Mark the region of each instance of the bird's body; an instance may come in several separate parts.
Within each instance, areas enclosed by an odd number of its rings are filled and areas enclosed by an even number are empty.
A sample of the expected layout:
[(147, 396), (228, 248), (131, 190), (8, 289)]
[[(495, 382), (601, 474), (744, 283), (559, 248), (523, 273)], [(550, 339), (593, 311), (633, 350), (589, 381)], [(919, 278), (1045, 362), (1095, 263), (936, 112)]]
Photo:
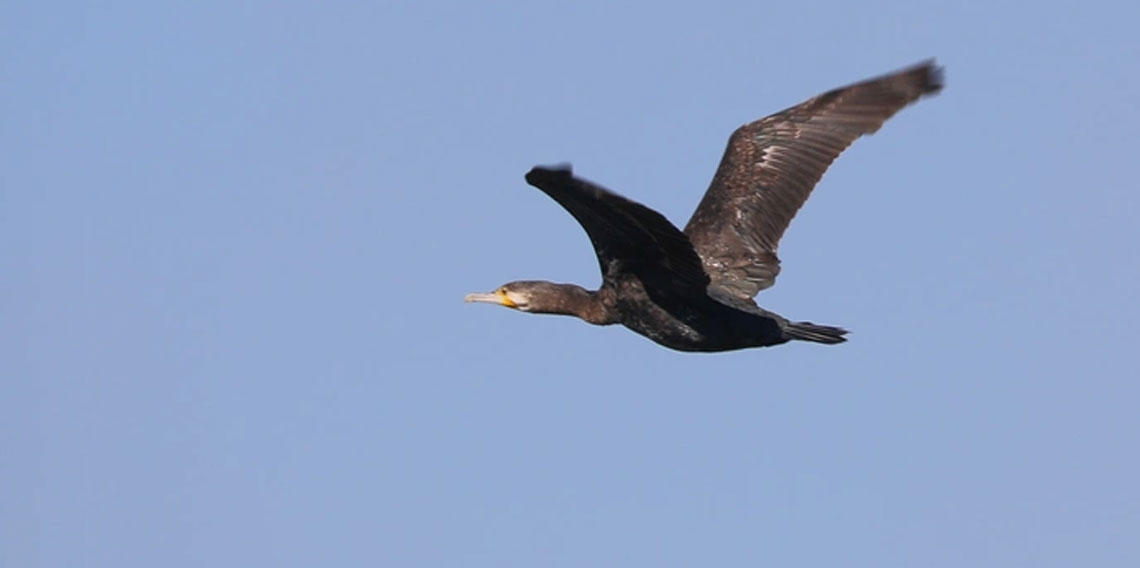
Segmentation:
[(784, 329), (789, 322), (782, 317), (753, 305), (734, 306), (709, 296), (667, 307), (652, 300), (636, 278), (626, 278), (627, 282), (618, 285), (619, 318), (622, 324), (662, 345), (681, 351), (721, 351), (780, 344), (789, 341)]
[(575, 285), (533, 281), (511, 282), (488, 294), (469, 294), (466, 300), (496, 303), (526, 312), (573, 315), (597, 325), (620, 324), (664, 346), (683, 351), (721, 351), (773, 345), (799, 340), (831, 344), (845, 342), (846, 329), (791, 321), (757, 306), (752, 296), (773, 283), (780, 270), (776, 250), (781, 235), (831, 162), (859, 136), (876, 131), (889, 117), (908, 104), (941, 88), (940, 71), (929, 62), (891, 74), (830, 91), (776, 114), (745, 125), (734, 132), (708, 191), (683, 232), (655, 211), (573, 175), (570, 169), (535, 167), (525, 179), (562, 205), (584, 227), (596, 251), (604, 281), (596, 292)]

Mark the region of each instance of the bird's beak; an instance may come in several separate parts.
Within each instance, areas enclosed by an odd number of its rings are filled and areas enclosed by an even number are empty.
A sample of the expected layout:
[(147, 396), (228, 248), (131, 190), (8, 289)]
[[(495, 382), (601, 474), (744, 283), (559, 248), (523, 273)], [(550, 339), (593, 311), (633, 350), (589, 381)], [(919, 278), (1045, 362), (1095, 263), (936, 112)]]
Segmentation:
[(515, 302), (510, 299), (505, 291), (497, 291), (490, 293), (472, 293), (465, 296), (465, 302), (478, 302), (498, 304), (508, 307), (516, 307)]

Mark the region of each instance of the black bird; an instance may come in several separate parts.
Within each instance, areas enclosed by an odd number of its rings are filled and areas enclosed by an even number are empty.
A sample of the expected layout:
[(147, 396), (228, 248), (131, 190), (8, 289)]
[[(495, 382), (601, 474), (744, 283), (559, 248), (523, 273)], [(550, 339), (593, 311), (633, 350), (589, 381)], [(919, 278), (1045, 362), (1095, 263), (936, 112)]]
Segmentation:
[(576, 285), (534, 281), (510, 282), (487, 294), (468, 294), (466, 301), (494, 303), (526, 312), (572, 315), (596, 325), (621, 324), (669, 348), (684, 351), (718, 351), (776, 345), (797, 339), (835, 345), (845, 341), (843, 328), (792, 321), (756, 306), (753, 296), (773, 284), (780, 268), (776, 250), (782, 234), (832, 161), (858, 137), (877, 131), (889, 117), (921, 97), (941, 90), (942, 70), (929, 61), (902, 70), (824, 93), (798, 105), (738, 128), (734, 133), (707, 192), (683, 232), (657, 212), (573, 175), (569, 167), (554, 168), (534, 167), (525, 180), (555, 200), (577, 220), (589, 236), (599, 262), (604, 281), (598, 291), (589, 291)]

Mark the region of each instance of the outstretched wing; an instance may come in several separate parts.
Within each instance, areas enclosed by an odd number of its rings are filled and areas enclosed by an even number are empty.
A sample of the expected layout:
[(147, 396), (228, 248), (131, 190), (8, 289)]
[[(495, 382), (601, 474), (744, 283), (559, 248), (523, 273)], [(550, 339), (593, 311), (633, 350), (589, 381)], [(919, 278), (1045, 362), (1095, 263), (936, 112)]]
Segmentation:
[(825, 171), (839, 154), (860, 136), (877, 131), (885, 121), (901, 109), (924, 95), (935, 93), (942, 88), (941, 70), (928, 61), (906, 69), (827, 92), (788, 109), (743, 126), (734, 132), (710, 186), (684, 231), (703, 260), (705, 269), (714, 284), (742, 298), (751, 298), (759, 291), (772, 285), (779, 272), (778, 243), (785, 230)]
[(709, 281), (702, 267), (701, 260), (684, 234), (658, 212), (609, 191), (588, 181), (575, 177), (569, 167), (555, 168), (534, 167), (526, 176), (526, 181), (541, 190), (556, 201), (575, 218), (587, 233), (596, 253), (604, 277), (612, 277), (624, 270), (637, 275), (650, 292), (670, 297), (704, 295)]

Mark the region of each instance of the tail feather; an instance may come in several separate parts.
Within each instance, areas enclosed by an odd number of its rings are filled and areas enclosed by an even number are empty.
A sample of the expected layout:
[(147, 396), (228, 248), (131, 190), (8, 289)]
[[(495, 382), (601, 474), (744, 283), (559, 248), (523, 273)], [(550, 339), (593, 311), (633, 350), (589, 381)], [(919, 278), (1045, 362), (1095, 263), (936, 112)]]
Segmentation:
[(797, 340), (809, 341), (827, 344), (836, 344), (845, 342), (846, 338), (842, 337), (849, 331), (838, 327), (819, 325), (808, 322), (792, 322), (787, 325), (786, 330), (788, 337)]

